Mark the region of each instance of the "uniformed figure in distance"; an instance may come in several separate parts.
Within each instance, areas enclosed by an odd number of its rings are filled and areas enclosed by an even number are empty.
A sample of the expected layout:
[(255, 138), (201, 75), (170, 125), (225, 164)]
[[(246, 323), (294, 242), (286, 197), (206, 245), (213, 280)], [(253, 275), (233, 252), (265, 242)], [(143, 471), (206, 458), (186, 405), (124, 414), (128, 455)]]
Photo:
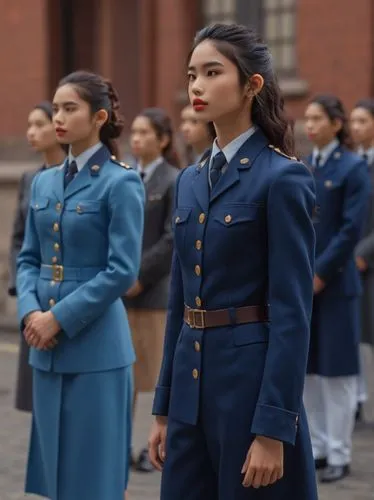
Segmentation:
[(138, 173), (119, 164), (111, 155), (117, 153), (113, 138), (120, 136), (123, 123), (118, 113), (118, 97), (111, 84), (97, 75), (85, 72), (76, 72), (64, 78), (60, 83), (53, 100), (55, 126), (60, 142), (70, 144), (69, 157), (62, 168), (44, 171), (34, 180), (31, 191), (31, 207), (28, 217), (24, 244), (19, 257), (17, 281), (18, 311), (21, 328), (31, 349), (30, 362), (33, 368), (33, 421), (25, 491), (55, 500), (123, 500), (127, 480), (131, 424), (133, 347), (121, 297), (137, 279), (140, 263), (144, 205), (144, 188)]
[(189, 60), (188, 85), (189, 97), (201, 119), (214, 122), (217, 138), (209, 155), (201, 162), (182, 171), (177, 182), (174, 219), (175, 239), (169, 307), (163, 361), (155, 396), (153, 412), (156, 416), (150, 435), (150, 455), (155, 465), (163, 469), (161, 492), (161, 500), (290, 500), (317, 500), (314, 465), (308, 428), (302, 398), (307, 359), (313, 293), (314, 251), (315, 238), (312, 220), (314, 201), (313, 178), (307, 167), (293, 157), (293, 135), (284, 113), (280, 90), (276, 82), (270, 52), (254, 32), (243, 26), (216, 24), (197, 33)]
[(359, 299), (361, 292), (360, 276), (355, 264), (354, 249), (360, 238), (367, 213), (367, 205), (370, 186), (367, 164), (361, 157), (348, 150), (346, 146), (351, 146), (347, 121), (342, 103), (334, 95), (322, 95), (314, 97), (305, 112), (307, 133), (314, 145), (314, 151), (307, 161), (313, 166), (316, 188), (316, 207), (314, 221), (316, 233), (316, 259), (314, 285), (314, 294), (308, 374), (305, 387), (305, 404), (309, 421), (316, 468), (321, 470), (320, 480), (324, 482), (338, 481), (350, 473), (352, 435), (357, 398), (357, 376), (359, 372), (359, 342), (360, 338)]

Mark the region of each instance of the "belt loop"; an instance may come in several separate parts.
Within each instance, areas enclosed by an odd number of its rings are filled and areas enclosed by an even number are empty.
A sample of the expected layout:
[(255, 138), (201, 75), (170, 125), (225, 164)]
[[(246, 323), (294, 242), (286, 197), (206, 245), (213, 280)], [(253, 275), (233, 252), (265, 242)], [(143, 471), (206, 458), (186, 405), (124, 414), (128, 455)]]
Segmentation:
[(230, 325), (236, 325), (237, 323), (237, 319), (236, 308), (230, 307), (229, 309), (228, 307), (228, 312), (230, 321)]

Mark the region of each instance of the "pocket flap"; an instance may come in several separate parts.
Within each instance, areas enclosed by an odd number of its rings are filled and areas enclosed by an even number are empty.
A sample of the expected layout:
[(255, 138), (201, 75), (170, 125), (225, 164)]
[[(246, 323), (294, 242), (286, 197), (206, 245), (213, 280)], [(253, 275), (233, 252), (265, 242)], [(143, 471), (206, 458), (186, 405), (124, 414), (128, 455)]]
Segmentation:
[(49, 199), (46, 197), (41, 197), (31, 201), (31, 206), (34, 210), (39, 211), (37, 210), (42, 210), (48, 207), (49, 203)]
[(218, 210), (214, 215), (214, 219), (218, 222), (226, 226), (234, 225), (240, 223), (256, 220), (258, 212), (260, 207), (256, 205), (225, 205)]
[(84, 200), (78, 201), (70, 200), (66, 205), (66, 210), (69, 211), (74, 211), (78, 213), (78, 214), (91, 213), (95, 213), (100, 212), (101, 202), (96, 200)]
[(186, 208), (179, 208), (175, 209), (173, 217), (173, 222), (176, 226), (187, 221), (190, 215), (192, 209), (190, 208), (184, 207)]
[(258, 343), (267, 343), (269, 339), (269, 324), (264, 322), (260, 322), (258, 323), (251, 323), (240, 325), (234, 326), (232, 334), (233, 334), (234, 344), (236, 346), (241, 346), (253, 344)]

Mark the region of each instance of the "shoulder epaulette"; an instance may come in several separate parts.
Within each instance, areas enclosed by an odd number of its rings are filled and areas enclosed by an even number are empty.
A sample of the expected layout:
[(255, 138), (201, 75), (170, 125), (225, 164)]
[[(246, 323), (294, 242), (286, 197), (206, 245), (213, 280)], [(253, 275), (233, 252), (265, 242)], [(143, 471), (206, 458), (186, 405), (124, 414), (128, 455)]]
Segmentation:
[(273, 145), (269, 144), (268, 147), (274, 151), (282, 156), (294, 161), (299, 161), (299, 159), (295, 156), (290, 156), (283, 152), (278, 148)]
[(123, 168), (128, 169), (132, 169), (132, 167), (124, 162), (119, 161), (116, 157), (117, 156), (112, 155), (110, 159), (111, 159), (111, 161), (117, 164)]

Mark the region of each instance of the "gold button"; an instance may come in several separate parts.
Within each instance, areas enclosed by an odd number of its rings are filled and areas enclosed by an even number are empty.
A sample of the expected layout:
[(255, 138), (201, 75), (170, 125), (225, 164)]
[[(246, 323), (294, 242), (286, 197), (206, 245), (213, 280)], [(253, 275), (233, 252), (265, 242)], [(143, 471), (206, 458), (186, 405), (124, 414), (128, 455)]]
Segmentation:
[(201, 298), (197, 296), (195, 299), (195, 304), (196, 302), (197, 307), (201, 307), (202, 303)]
[(201, 347), (199, 342), (197, 341), (194, 342), (194, 347), (196, 352), (200, 352), (201, 351)]
[(38, 203), (37, 205), (36, 203), (35, 208), (38, 209), (39, 207)]
[(54, 299), (50, 299), (49, 302), (50, 307), (53, 307), (56, 303)]
[(175, 223), (178, 224), (180, 221), (181, 220), (179, 216), (178, 215), (175, 219)]
[(192, 371), (192, 375), (195, 380), (198, 379), (199, 373), (197, 369), (193, 369)]
[(53, 227), (53, 231), (56, 232), (60, 231), (59, 230), (59, 225), (58, 223), (54, 223)]
[(206, 217), (204, 213), (201, 213), (199, 216), (199, 223), (202, 224), (206, 221), (205, 220)]
[(201, 274), (201, 267), (198, 265), (196, 265), (195, 268), (195, 274), (198, 276), (202, 275)]
[(59, 201), (56, 205), (56, 207), (55, 207), (57, 211), (60, 211), (62, 209), (62, 205)]
[(230, 223), (232, 220), (232, 216), (230, 215), (226, 215), (224, 219), (226, 223)]
[(79, 204), (76, 208), (77, 213), (81, 213), (82, 211), (81, 205), (80, 207)]
[(60, 247), (58, 243), (55, 243), (54, 245), (54, 249), (55, 251), (59, 251)]
[(52, 263), (55, 264), (56, 264), (58, 260), (56, 256), (53, 256), (52, 259)]
[(195, 246), (197, 250), (201, 250), (202, 246), (202, 241), (200, 240), (196, 240), (195, 245)]
[(52, 287), (56, 285), (56, 283), (53, 279), (50, 283), (51, 288)]

